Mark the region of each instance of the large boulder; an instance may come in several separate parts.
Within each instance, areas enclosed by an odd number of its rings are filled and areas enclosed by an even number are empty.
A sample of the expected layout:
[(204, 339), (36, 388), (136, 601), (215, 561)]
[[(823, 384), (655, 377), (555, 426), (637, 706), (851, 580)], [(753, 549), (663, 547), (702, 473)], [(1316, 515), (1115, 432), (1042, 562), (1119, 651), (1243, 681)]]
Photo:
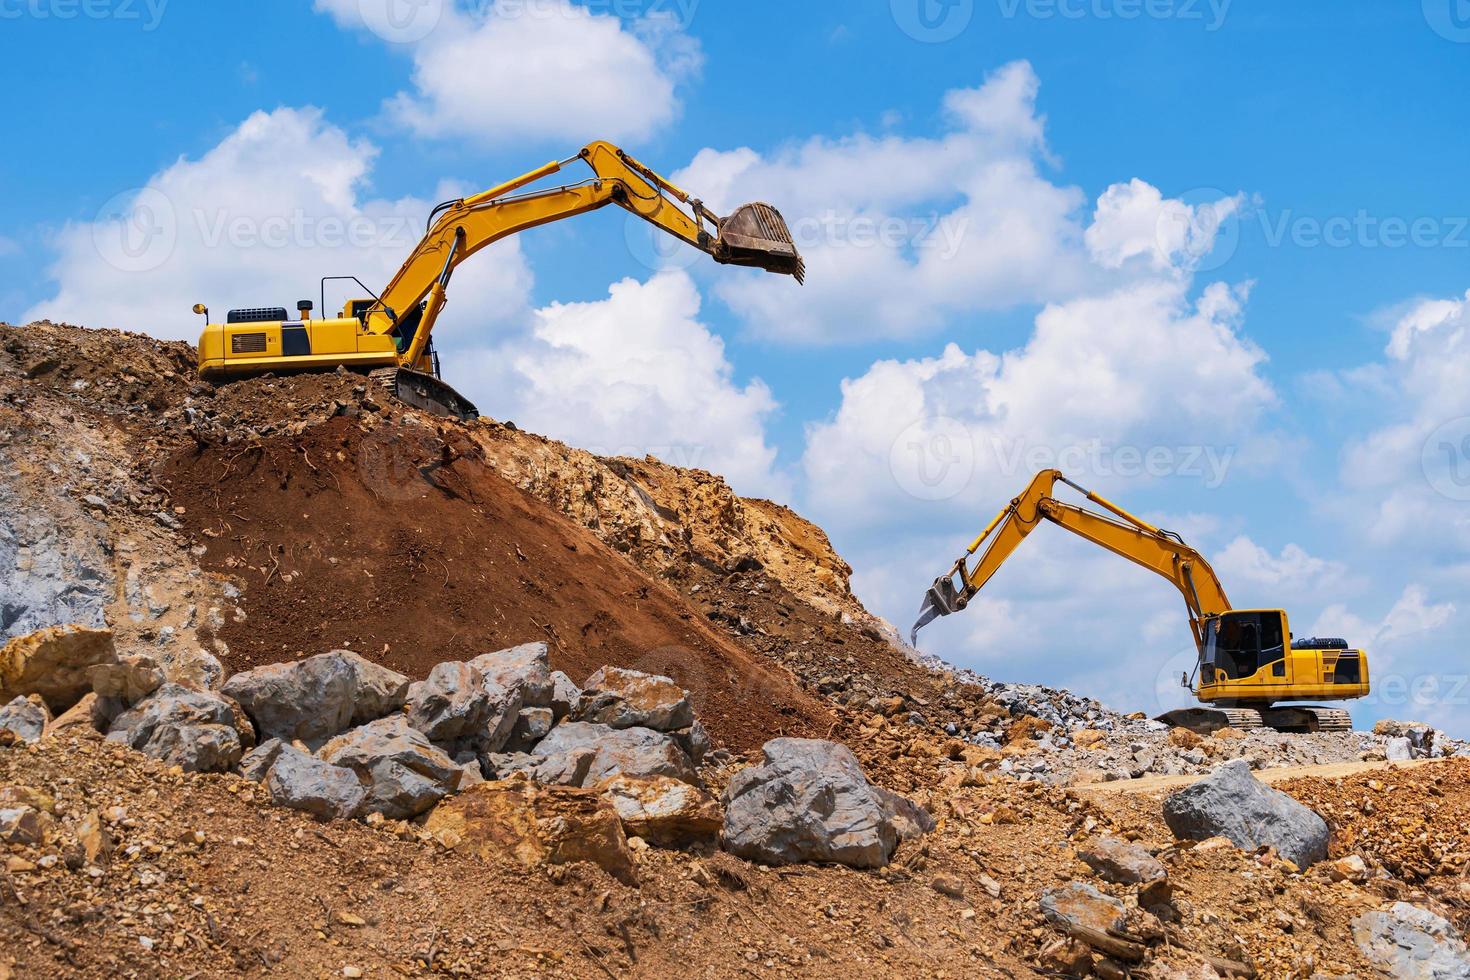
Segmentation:
[(581, 722), (566, 722), (556, 727), (535, 746), (532, 756), (541, 760), (535, 771), (535, 778), (542, 782), (578, 786), (592, 786), (612, 776), (652, 777), (665, 776), (695, 785), (699, 782), (694, 765), (674, 737), (642, 727), (616, 730), (604, 725)]
[(901, 838), (894, 820), (895, 806), (869, 784), (856, 757), (846, 746), (822, 740), (779, 738), (763, 746), (763, 763), (735, 773), (725, 792), (724, 846), (741, 857), (776, 865), (803, 862), (833, 862), (861, 868), (877, 868), (888, 864)]
[(321, 748), (317, 756), (326, 762), (351, 769), (368, 789), (362, 807), (362, 813), (378, 812), (391, 819), (408, 819), (425, 812), (445, 796), (456, 791), (464, 774), (462, 769), (448, 756), (433, 745), (422, 733), (411, 727), (402, 715), (377, 720), (339, 736)]
[(115, 699), (128, 706), (132, 706), (152, 693), (166, 681), (165, 674), (154, 658), (145, 654), (135, 654), (122, 657), (114, 662), (97, 664), (88, 668), (86, 672), (92, 691), (102, 698)]
[(551, 674), (552, 688), (551, 707), (555, 721), (560, 722), (569, 716), (577, 708), (581, 698), (581, 690), (564, 672), (554, 670)]
[(1041, 897), (1039, 905), (1043, 915), (1049, 922), (1070, 933), (1086, 930), (1105, 934), (1123, 926), (1127, 908), (1118, 900), (1105, 895), (1089, 884), (1074, 881), (1046, 892)]
[(435, 807), (424, 823), (425, 829), (443, 845), (459, 853), (474, 855), (486, 860), (512, 859), (528, 867), (583, 861), (593, 863), (625, 883), (636, 884), (633, 861), (619, 817), (612, 805), (595, 791), (565, 787), (547, 787), (521, 779), (477, 785)]
[(1280, 855), (1304, 869), (1326, 857), (1331, 831), (1321, 816), (1284, 793), (1268, 787), (1255, 778), (1246, 760), (1235, 760), (1219, 767), (1208, 777), (1166, 798), (1163, 807), (1164, 819), (1177, 838), (1199, 840), (1225, 836), (1241, 849), (1254, 850), (1263, 846), (1273, 847)]
[(1387, 976), (1407, 980), (1463, 980), (1470, 977), (1470, 950), (1456, 929), (1444, 919), (1428, 911), (1400, 901), (1385, 911), (1369, 912), (1354, 919), (1352, 925), (1354, 938), (1365, 959)]
[(409, 689), (409, 678), (373, 663), (352, 652), (338, 650), (293, 663), (264, 666), (233, 675), (223, 684), (222, 692), (239, 702), (253, 719), (262, 739), (300, 740), (314, 747), (355, 725), (361, 725), (402, 709)]
[(245, 754), (239, 763), (239, 772), (242, 777), (253, 782), (259, 782), (264, 780), (270, 768), (286, 744), (279, 739), (268, 739)]
[(487, 681), (483, 673), (467, 663), (447, 662), (436, 665), (425, 680), (410, 684), (407, 696), (407, 719), (410, 725), (436, 743), (470, 743), (481, 752), (496, 752), (505, 744), (518, 720), (521, 703), (521, 692)]
[(10, 640), (0, 651), (0, 703), (7, 703), (17, 696), (39, 694), (53, 714), (61, 714), (92, 690), (87, 671), (95, 665), (116, 662), (117, 656), (111, 631), (71, 625), (46, 628), (34, 633)]
[(264, 779), (272, 802), (278, 805), (307, 812), (321, 820), (351, 818), (357, 814), (367, 796), (361, 781), (352, 769), (332, 764), (290, 746), (281, 746)]
[(575, 720), (601, 724), (617, 729), (638, 727), (667, 732), (690, 728), (694, 721), (693, 711), (685, 691), (669, 678), (615, 667), (605, 667), (589, 677), (583, 687), (578, 705), (572, 716)]
[(533, 642), (479, 656), (470, 661), (470, 665), (483, 673), (487, 681), (520, 692), (522, 707), (551, 707), (554, 690), (547, 646), (544, 642)]
[(625, 832), (659, 846), (679, 848), (692, 846), (713, 847), (723, 824), (723, 814), (716, 800), (699, 788), (666, 776), (646, 778), (614, 776), (596, 788), (612, 804), (623, 824)]
[(44, 701), (38, 694), (30, 697), (18, 696), (9, 703), (0, 708), (0, 730), (7, 730), (14, 733), (17, 738), (27, 742), (35, 742), (39, 741), (51, 719)]
[(544, 738), (548, 735), (556, 721), (553, 708), (523, 708), (519, 712), (509, 738), (504, 744), (505, 751), (515, 753), (529, 752)]
[(255, 743), (248, 721), (228, 699), (218, 694), (167, 683), (114, 720), (107, 736), (109, 740), (121, 742), (153, 758), (196, 772), (220, 772), (232, 770), (239, 762), (245, 750)]

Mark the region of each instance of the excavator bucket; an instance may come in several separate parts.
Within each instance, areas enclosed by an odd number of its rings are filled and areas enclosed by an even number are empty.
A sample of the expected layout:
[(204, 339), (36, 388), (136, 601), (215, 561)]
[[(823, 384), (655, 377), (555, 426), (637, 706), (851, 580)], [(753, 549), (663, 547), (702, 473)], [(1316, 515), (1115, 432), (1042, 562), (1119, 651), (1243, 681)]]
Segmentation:
[(758, 202), (742, 205), (721, 222), (713, 255), (717, 262), (758, 268), (774, 273), (791, 275), (800, 283), (804, 282), (805, 267), (784, 218), (776, 209), (765, 203)]
[(935, 580), (933, 586), (926, 592), (919, 616), (911, 631), (911, 646), (916, 646), (919, 631), (935, 619), (961, 610), (966, 606), (968, 600), (954, 582), (950, 575)]

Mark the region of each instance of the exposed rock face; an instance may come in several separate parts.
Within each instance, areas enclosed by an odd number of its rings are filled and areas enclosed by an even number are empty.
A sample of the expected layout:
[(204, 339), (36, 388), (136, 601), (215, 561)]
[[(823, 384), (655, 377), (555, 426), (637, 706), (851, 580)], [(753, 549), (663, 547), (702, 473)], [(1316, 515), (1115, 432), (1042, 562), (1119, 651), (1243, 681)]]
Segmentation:
[(669, 847), (705, 846), (712, 847), (716, 842), (723, 823), (723, 814), (716, 800), (699, 788), (669, 777), (638, 778), (618, 776), (605, 781), (597, 790), (612, 803), (627, 833), (657, 845)]
[(349, 819), (357, 814), (368, 794), (354, 770), (326, 762), (290, 746), (281, 746), (266, 775), (265, 782), (272, 801), (277, 805), (305, 811), (320, 819)]
[(238, 701), (254, 721), (262, 738), (298, 739), (313, 747), (355, 725), (363, 724), (399, 710), (405, 702), (409, 686), (408, 678), (375, 664), (350, 651), (335, 651), (311, 657), (297, 663), (268, 665), (233, 675), (223, 686), (223, 693)]
[(56, 717), (47, 727), (47, 735), (57, 735), (72, 729), (86, 728), (98, 732), (107, 732), (115, 718), (125, 709), (120, 701), (100, 698), (94, 693), (89, 693), (64, 713)]
[(672, 736), (643, 728), (616, 729), (584, 722), (566, 722), (556, 727), (536, 746), (532, 756), (543, 761), (535, 769), (537, 781), (578, 786), (592, 786), (612, 776), (650, 777), (665, 776), (697, 786), (698, 778), (692, 762)]
[(30, 698), (18, 696), (8, 704), (0, 708), (0, 729), (12, 731), (18, 738), (28, 742), (38, 742), (50, 721), (50, 717), (44, 702), (39, 696), (34, 695)]
[(1101, 839), (1089, 846), (1079, 849), (1077, 856), (1105, 881), (1120, 884), (1141, 884), (1166, 879), (1167, 872), (1163, 865), (1144, 848), (1136, 844), (1110, 837)]
[(426, 820), (424, 829), (455, 851), (494, 861), (509, 856), (527, 866), (585, 861), (596, 864), (615, 877), (627, 883), (636, 883), (633, 861), (619, 817), (611, 804), (594, 791), (563, 787), (547, 787), (519, 779), (477, 785), (437, 806)]
[(112, 631), (74, 626), (50, 627), (9, 641), (0, 652), (0, 701), (8, 701), (17, 696), (39, 694), (54, 714), (59, 714), (72, 706), (92, 689), (86, 671), (94, 665), (117, 662)]
[(470, 665), (483, 673), (487, 681), (510, 690), (519, 691), (522, 707), (551, 707), (554, 685), (550, 669), (547, 645), (541, 642), (534, 642), (482, 655), (470, 661)]
[(352, 770), (367, 787), (367, 796), (362, 805), (363, 813), (379, 812), (389, 819), (407, 819), (423, 813), (459, 786), (464, 771), (400, 715), (378, 720), (337, 737), (322, 747), (318, 756), (326, 762)]
[(1164, 819), (1176, 836), (1183, 839), (1203, 840), (1222, 835), (1246, 851), (1263, 846), (1273, 846), (1282, 856), (1304, 869), (1326, 857), (1331, 830), (1320, 816), (1286, 794), (1268, 787), (1257, 780), (1245, 760), (1235, 760), (1218, 768), (1207, 778), (1168, 797), (1163, 806)]
[(136, 654), (119, 658), (116, 662), (96, 664), (85, 671), (92, 689), (99, 697), (117, 699), (130, 706), (145, 698), (165, 682), (164, 672), (153, 658), (144, 654)]
[(764, 764), (742, 770), (731, 779), (725, 794), (724, 842), (727, 849), (738, 855), (770, 864), (786, 864), (806, 861), (841, 863), (860, 868), (875, 868), (887, 865), (901, 837), (892, 817), (895, 809), (867, 780), (855, 756), (846, 746), (819, 740), (781, 738), (763, 746)]
[(472, 742), (480, 751), (497, 752), (505, 743), (518, 720), (521, 694), (519, 689), (508, 689), (496, 683), (487, 681), (483, 673), (467, 663), (446, 662), (435, 666), (426, 680), (410, 684), (407, 698), (407, 722), (435, 743)]
[(523, 708), (518, 714), (508, 740), (504, 743), (503, 748), (511, 752), (530, 752), (551, 730), (556, 720), (552, 708)]
[(1462, 980), (1470, 976), (1470, 950), (1451, 924), (1439, 916), (1407, 903), (1398, 902), (1388, 910), (1366, 913), (1353, 921), (1354, 937), (1365, 958), (1387, 976), (1409, 980)]
[(243, 721), (246, 731), (241, 730), (242, 719), (236, 706), (217, 693), (190, 689), (174, 684), (164, 684), (150, 696), (116, 718), (108, 734), (110, 740), (121, 742), (153, 758), (181, 766), (186, 771), (221, 772), (233, 769), (239, 762), (246, 747), (254, 744), (253, 733), (248, 732), (248, 721)]
[(885, 817), (892, 825), (901, 841), (915, 840), (934, 830), (937, 825), (933, 817), (921, 806), (906, 797), (877, 786), (873, 788), (883, 805)]
[(586, 680), (578, 707), (573, 716), (576, 720), (606, 725), (616, 729), (639, 727), (668, 732), (690, 727), (695, 719), (685, 691), (668, 678), (614, 667), (604, 667)]

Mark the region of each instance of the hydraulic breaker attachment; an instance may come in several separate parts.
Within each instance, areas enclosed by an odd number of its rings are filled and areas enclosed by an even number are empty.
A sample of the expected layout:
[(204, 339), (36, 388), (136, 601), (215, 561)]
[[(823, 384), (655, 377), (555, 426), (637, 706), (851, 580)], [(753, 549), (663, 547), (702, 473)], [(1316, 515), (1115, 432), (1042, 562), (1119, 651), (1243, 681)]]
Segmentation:
[(964, 571), (962, 561), (947, 575), (936, 579), (931, 587), (925, 594), (918, 619), (911, 631), (911, 645), (916, 646), (918, 632), (935, 619), (963, 610), (967, 606), (969, 599), (965, 587), (956, 585), (955, 578), (957, 574), (963, 577)]

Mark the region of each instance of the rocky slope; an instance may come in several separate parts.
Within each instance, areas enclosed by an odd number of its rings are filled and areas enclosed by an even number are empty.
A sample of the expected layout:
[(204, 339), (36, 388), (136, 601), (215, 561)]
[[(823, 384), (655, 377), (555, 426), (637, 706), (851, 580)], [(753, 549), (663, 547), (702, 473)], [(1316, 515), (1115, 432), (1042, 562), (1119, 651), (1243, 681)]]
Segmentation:
[[(352, 374), (257, 379), (215, 389), (193, 378), (191, 348), (116, 332), (37, 324), (0, 331), (0, 618), (0, 739), (0, 976), (160, 975), (791, 976), (1463, 976), (1470, 959), (1458, 935), (1470, 922), (1470, 767), (1459, 744), (1412, 724), (1343, 736), (1173, 732), (1068, 692), (1002, 683), (916, 660), (850, 592), (848, 568), (818, 528), (778, 504), (736, 497), (718, 476), (645, 460), (600, 458), (497, 422), (448, 423), (385, 401)], [(1248, 779), (1249, 769), (1413, 757), (1424, 766), (1284, 784), (1311, 812), (1327, 857), (1303, 868), (1285, 840), (1230, 839), (1231, 797), (1211, 840), (1181, 837), (1160, 792), (1091, 792), (1087, 784), (1207, 772), (1236, 759), (1234, 794), (1283, 805)], [(543, 643), (555, 684), (508, 675), (480, 656), (527, 640)], [(90, 666), (39, 659), (55, 683), (35, 699), (35, 650), (101, 650), (111, 659)], [(58, 624), (69, 639), (23, 637)], [(792, 734), (829, 742), (769, 743)], [(90, 690), (80, 708), (46, 721)]]

